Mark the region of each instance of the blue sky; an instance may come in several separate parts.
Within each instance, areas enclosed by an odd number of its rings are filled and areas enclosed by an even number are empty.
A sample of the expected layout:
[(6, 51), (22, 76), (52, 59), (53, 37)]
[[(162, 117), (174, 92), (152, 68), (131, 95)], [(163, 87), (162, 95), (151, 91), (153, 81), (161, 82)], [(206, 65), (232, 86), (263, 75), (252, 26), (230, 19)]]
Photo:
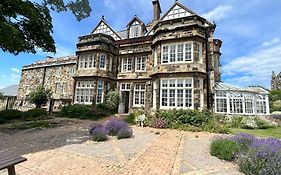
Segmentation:
[[(281, 0), (185, 0), (179, 0), (182, 4), (208, 19), (216, 22), (217, 26), (215, 37), (221, 39), (223, 43), (221, 50), (222, 54), (221, 59), (223, 77), (222, 78), (224, 82), (243, 87), (250, 85), (260, 85), (269, 88), (270, 86), (271, 74), (274, 69), (277, 73), (281, 71)], [(74, 55), (77, 37), (85, 34), (89, 34), (99, 21), (103, 14), (107, 22), (117, 31), (124, 29), (130, 20), (136, 15), (147, 24), (152, 18), (152, 0), (102, 0), (96, 1), (90, 0), (93, 11), (90, 17), (78, 23), (74, 16), (68, 12), (58, 13), (52, 12), (54, 31), (53, 36), (55, 40), (57, 49), (56, 55), (49, 53), (44, 53), (40, 51), (36, 54), (20, 54), (16, 56), (0, 51), (0, 89), (6, 86), (19, 83), (22, 65), (30, 64), (37, 60), (41, 60), (48, 56), (59, 56)], [(175, 0), (160, 0), (163, 14), (172, 6)]]

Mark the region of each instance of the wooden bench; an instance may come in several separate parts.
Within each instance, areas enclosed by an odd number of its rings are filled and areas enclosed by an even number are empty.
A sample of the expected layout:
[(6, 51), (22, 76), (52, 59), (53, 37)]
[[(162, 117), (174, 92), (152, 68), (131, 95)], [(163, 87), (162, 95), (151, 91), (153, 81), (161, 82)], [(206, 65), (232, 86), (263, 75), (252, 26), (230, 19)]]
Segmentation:
[(27, 160), (26, 158), (22, 157), (10, 152), (11, 151), (0, 150), (0, 170), (6, 169), (7, 167), (8, 171), (8, 175), (16, 175), (15, 170), (15, 165), (25, 161)]

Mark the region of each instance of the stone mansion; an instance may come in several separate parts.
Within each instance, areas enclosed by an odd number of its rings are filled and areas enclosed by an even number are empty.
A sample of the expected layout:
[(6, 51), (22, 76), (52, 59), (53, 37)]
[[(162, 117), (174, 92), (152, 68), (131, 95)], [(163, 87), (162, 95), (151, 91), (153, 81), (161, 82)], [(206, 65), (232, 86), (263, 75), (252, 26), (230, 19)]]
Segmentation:
[(139, 17), (135, 16), (128, 23), (125, 29), (121, 31), (115, 31), (106, 21), (104, 16), (90, 34), (79, 37), (75, 56), (67, 56), (59, 58), (48, 58), (23, 67), (18, 94), (18, 105), (28, 105), (26, 98), (32, 89), (40, 84), (52, 90), (55, 110), (68, 103), (93, 105), (104, 102), (108, 89), (113, 89), (120, 93), (121, 101), (119, 108), (119, 113), (127, 113), (133, 110), (143, 108), (148, 111), (153, 111), (161, 109), (192, 109), (197, 110), (208, 109), (218, 113), (253, 115), (259, 114), (264, 115), (269, 114), (268, 97), (268, 92), (260, 87), (249, 87), (245, 89), (226, 84), (221, 82), (220, 59), (221, 54), (220, 49), (222, 41), (213, 37), (217, 26), (176, 1), (167, 12), (162, 15), (161, 6), (159, 0), (152, 0), (153, 8), (153, 20), (146, 24)]

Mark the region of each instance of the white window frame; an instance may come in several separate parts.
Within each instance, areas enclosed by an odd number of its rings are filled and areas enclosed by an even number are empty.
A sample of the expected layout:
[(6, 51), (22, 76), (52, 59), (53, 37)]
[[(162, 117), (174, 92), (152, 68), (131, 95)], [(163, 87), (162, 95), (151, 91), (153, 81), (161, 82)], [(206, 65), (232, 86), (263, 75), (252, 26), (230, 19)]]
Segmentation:
[[(145, 98), (146, 84), (144, 83), (138, 83), (134, 84), (134, 96), (133, 103), (135, 107), (140, 107), (145, 106)], [(138, 103), (136, 102), (136, 98), (138, 98)], [(142, 101), (143, 99), (143, 104), (141, 103)]]
[(131, 84), (129, 83), (120, 83), (120, 91), (130, 91), (131, 89)]
[[(97, 83), (97, 89), (96, 100), (96, 104), (101, 103), (103, 103), (104, 99), (104, 81), (100, 80), (98, 80)], [(99, 92), (101, 89), (101, 94), (99, 94)], [(99, 101), (98, 98), (102, 99)], [(100, 96), (102, 97), (99, 97)]]
[[(121, 66), (123, 66), (121, 68), (121, 72), (132, 72), (132, 66), (133, 58), (129, 57), (127, 58), (122, 58), (122, 62)], [(128, 69), (130, 66), (130, 70)]]
[[(93, 100), (94, 85), (94, 81), (78, 81), (76, 82), (75, 97), (75, 103), (78, 104), (85, 104), (89, 105), (92, 104)], [(83, 96), (83, 101), (81, 100), (82, 98)], [(89, 99), (86, 101), (84, 100)]]
[(146, 70), (147, 60), (147, 56), (138, 56), (140, 57), (136, 57), (135, 60), (135, 72), (145, 72)]
[[(78, 67), (79, 70), (96, 69), (96, 54), (94, 53), (90, 54), (83, 54), (79, 56), (79, 60)], [(90, 63), (91, 61), (91, 65)]]
[[(184, 42), (169, 44), (165, 44), (161, 46), (161, 64), (173, 64), (184, 63), (188, 63), (193, 62), (194, 46), (194, 42), (192, 41), (187, 41), (189, 42)], [(187, 45), (190, 45), (191, 47), (191, 56), (190, 60), (186, 60), (187, 54)], [(182, 53), (183, 57), (182, 60), (178, 61), (179, 55), (181, 53)], [(183, 46), (183, 51), (179, 53), (179, 46)], [(172, 59), (176, 61), (172, 61), (171, 58), (172, 55), (175, 55), (175, 57), (176, 58)], [(173, 50), (172, 47), (176, 47), (175, 48), (175, 52), (170, 52)], [(168, 48), (166, 49), (164, 51), (164, 48)]]
[[(180, 77), (178, 78), (161, 78), (160, 91), (160, 108), (163, 109), (174, 109), (172, 108), (179, 109), (194, 109), (194, 81), (193, 77)], [(183, 90), (183, 106), (178, 106), (179, 102), (178, 95), (179, 90)], [(163, 102), (163, 91), (161, 90), (167, 90), (167, 106), (164, 106), (162, 102)], [(187, 102), (187, 91), (191, 91), (190, 97), (191, 101), (191, 106), (188, 107), (186, 106)], [(170, 103), (171, 98), (174, 98), (175, 100), (175, 106), (171, 106)], [(174, 97), (171, 97), (171, 92), (175, 92)], [(165, 87), (163, 82), (167, 82), (167, 87), (166, 85)], [(179, 87), (179, 84), (183, 84), (181, 85)], [(178, 83), (181, 82), (183, 83)], [(188, 87), (187, 85), (188, 82)]]
[[(99, 62), (99, 69), (106, 70), (106, 63), (107, 55), (103, 53), (100, 53)], [(104, 59), (103, 62), (102, 61), (102, 59)], [(102, 62), (104, 64), (101, 64)]]
[[(228, 112), (229, 105), (228, 104), (228, 96), (227, 92), (223, 91), (219, 91), (221, 93), (217, 93), (219, 92), (217, 91), (215, 95), (215, 112), (218, 113), (224, 114)], [(225, 104), (226, 106), (223, 105), (223, 110), (224, 108), (225, 106), (226, 111), (224, 112), (218, 111), (218, 106), (219, 108), (217, 101), (218, 100), (225, 100)], [(221, 95), (221, 94), (225, 94), (226, 95)]]

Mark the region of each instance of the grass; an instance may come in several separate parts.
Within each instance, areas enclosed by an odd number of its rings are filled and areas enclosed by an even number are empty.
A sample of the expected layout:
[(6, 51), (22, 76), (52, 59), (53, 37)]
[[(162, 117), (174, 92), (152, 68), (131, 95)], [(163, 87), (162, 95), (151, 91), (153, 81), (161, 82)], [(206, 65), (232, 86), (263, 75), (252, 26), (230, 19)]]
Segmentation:
[(231, 133), (235, 134), (242, 133), (246, 133), (259, 137), (272, 137), (281, 139), (281, 127), (276, 127), (276, 128), (260, 129), (248, 129), (232, 128), (230, 129)]

